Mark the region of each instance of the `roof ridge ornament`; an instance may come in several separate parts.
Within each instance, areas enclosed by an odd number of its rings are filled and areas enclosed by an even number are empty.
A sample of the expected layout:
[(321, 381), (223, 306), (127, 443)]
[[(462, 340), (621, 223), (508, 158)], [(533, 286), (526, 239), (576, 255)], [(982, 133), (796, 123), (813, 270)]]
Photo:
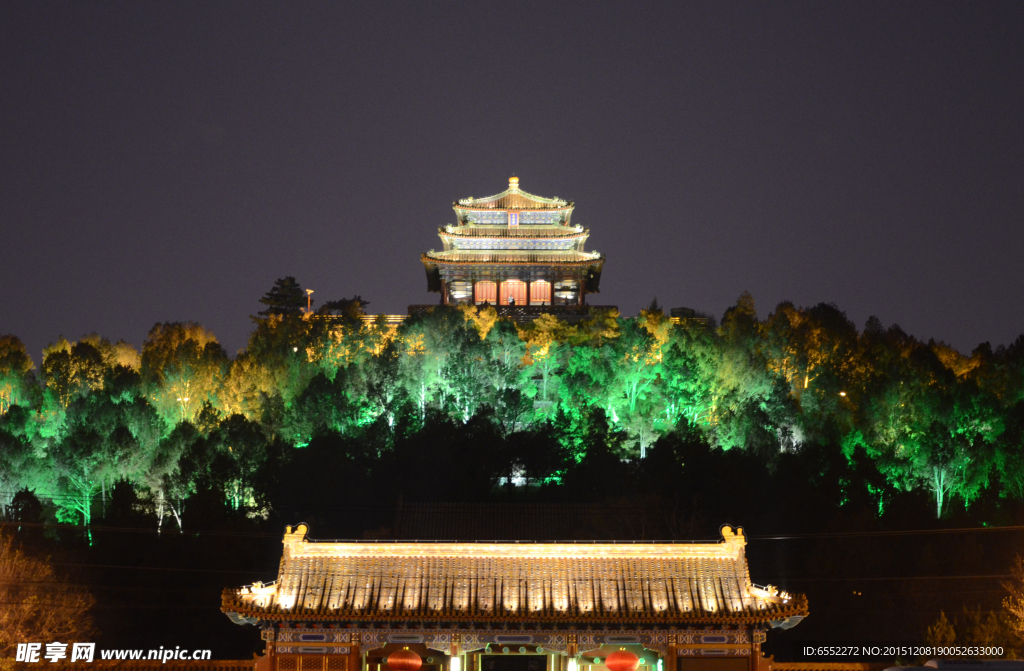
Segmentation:
[(298, 545), (307, 543), (307, 535), (309, 527), (306, 523), (300, 523), (294, 527), (287, 526), (282, 542), (284, 546), (284, 556), (291, 557), (294, 551), (299, 551)]
[(728, 544), (737, 544), (741, 546), (745, 546), (746, 542), (742, 527), (736, 527), (734, 528), (730, 525), (727, 524), (722, 526), (720, 530), (723, 538), (723, 541)]
[(515, 176), (509, 177), (509, 191), (519, 191), (519, 178)]

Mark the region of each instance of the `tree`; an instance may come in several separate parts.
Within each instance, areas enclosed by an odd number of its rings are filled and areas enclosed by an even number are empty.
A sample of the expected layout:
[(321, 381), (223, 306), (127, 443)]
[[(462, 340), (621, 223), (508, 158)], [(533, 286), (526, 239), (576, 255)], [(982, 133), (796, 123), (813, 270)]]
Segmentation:
[(94, 390), (102, 389), (106, 369), (102, 353), (89, 342), (71, 343), (62, 337), (55, 343), (50, 345), (44, 349), (42, 371), (46, 386), (56, 397), (62, 407), (67, 408), (74, 398), (83, 396)]
[(940, 616), (936, 622), (928, 627), (925, 637), (926, 644), (930, 646), (941, 647), (946, 647), (953, 646), (956, 641), (956, 632), (954, 627), (947, 617), (944, 611), (940, 611)]
[(860, 372), (856, 328), (835, 305), (823, 303), (808, 309), (797, 309), (789, 302), (779, 305), (761, 326), (761, 350), (765, 357), (768, 369), (787, 380), (792, 397), (799, 405), (803, 428), (815, 439), (834, 440), (852, 427), (854, 405), (850, 402), (854, 380)]
[(576, 329), (553, 315), (543, 314), (530, 324), (519, 329), (519, 338), (526, 344), (525, 353), (522, 359), (524, 365), (523, 372), (525, 379), (532, 383), (539, 378), (541, 387), (532, 394), (535, 398), (539, 395), (540, 402), (547, 402), (549, 398), (549, 388), (558, 371), (562, 368), (562, 360), (566, 342), (572, 338)]
[(384, 417), (389, 428), (393, 428), (401, 406), (407, 399), (400, 375), (400, 353), (399, 344), (392, 338), (375, 356), (362, 362), (362, 366), (352, 366), (346, 374), (347, 383), (346, 388), (356, 401), (353, 405), (353, 414), (356, 426), (370, 425), (377, 418)]
[(0, 518), (8, 519), (8, 509), (19, 491), (34, 484), (33, 480), (37, 475), (31, 447), (29, 442), (0, 429)]
[(317, 311), (317, 315), (334, 315), (339, 316), (350, 322), (359, 322), (361, 318), (365, 313), (365, 309), (370, 303), (356, 294), (352, 299), (342, 299), (325, 302)]
[(1024, 500), (1024, 402), (1018, 402), (1004, 411), (1005, 430), (1001, 437), (1000, 444), (994, 454), (995, 464), (1002, 490), (1003, 496), (1008, 495), (1018, 500)]
[(1003, 602), (1003, 608), (1008, 613), (1010, 628), (1019, 639), (1024, 640), (1024, 557), (1016, 555), (1011, 569), (1010, 580), (1002, 582), (1002, 586), (1008, 593)]
[(636, 319), (623, 320), (619, 337), (611, 340), (611, 352), (614, 358), (611, 395), (616, 398), (616, 402), (622, 402), (629, 414), (635, 413), (639, 404), (646, 396), (660, 376), (662, 365), (662, 353), (661, 344), (655, 336)]
[[(475, 388), (475, 370), (482, 362), (483, 350), (478, 332), (466, 320), (456, 307), (438, 306), (423, 317), (406, 323), (399, 331), (403, 345), (399, 363), (399, 377), (406, 389), (408, 398), (419, 408), (421, 422), (425, 420), (428, 406), (436, 404), (444, 409), (453, 401), (455, 414), (463, 423), (472, 415), (478, 400), (471, 396)], [(481, 360), (454, 362), (450, 360), (465, 357)]]
[(23, 343), (14, 335), (0, 335), (0, 415), (4, 415), (12, 405), (22, 404), (27, 400), (30, 382), (29, 376), (34, 365)]
[(170, 427), (182, 421), (193, 419), (196, 411), (208, 402), (216, 407), (219, 393), (228, 363), (227, 355), (213, 334), (197, 323), (157, 323), (150, 331), (143, 345), (141, 361), (142, 377), (147, 396), (157, 411)]
[(267, 307), (257, 314), (266, 317), (273, 315), (282, 316), (301, 313), (307, 305), (307, 297), (303, 289), (292, 275), (276, 280), (274, 286), (258, 301)]
[(144, 475), (144, 481), (149, 490), (153, 511), (157, 518), (158, 534), (162, 529), (163, 521), (168, 514), (175, 518), (179, 531), (183, 531), (183, 521), (185, 502), (196, 490), (195, 480), (196, 474), (189, 469), (183, 458), (187, 452), (200, 438), (199, 433), (192, 424), (184, 422), (174, 428), (153, 453)]
[(260, 478), (265, 474), (264, 468), (275, 463), (279, 447), (264, 435), (259, 424), (250, 421), (241, 415), (232, 415), (221, 422), (220, 427), (210, 436), (210, 443), (213, 450), (211, 472), (214, 481), (221, 489), (229, 506), (235, 511), (244, 510), (259, 514), (263, 506), (265, 491), (261, 486)]
[(727, 310), (717, 333), (719, 337), (720, 358), (716, 370), (712, 408), (709, 422), (712, 426), (712, 436), (716, 445), (726, 450), (736, 447), (765, 450), (769, 453), (778, 454), (782, 425), (794, 422), (792, 408), (787, 402), (788, 385), (782, 376), (769, 370), (761, 346), (761, 334), (753, 298), (745, 291), (739, 298), (736, 305)]
[(97, 334), (93, 333), (82, 337), (78, 342), (89, 344), (100, 353), (105, 368), (110, 369), (120, 366), (137, 371), (141, 365), (140, 353), (131, 345), (122, 340), (113, 343)]
[(82, 525), (87, 528), (91, 526), (93, 500), (99, 492), (108, 464), (104, 462), (102, 448), (103, 439), (98, 431), (85, 425), (73, 425), (72, 429), (50, 444), (49, 455), (53, 478), (46, 493), (58, 505), (58, 519), (64, 522), (77, 523), (76, 517), (80, 516)]
[(497, 310), (492, 306), (486, 304), (481, 306), (469, 305), (459, 305), (458, 308), (462, 313), (467, 322), (471, 322), (476, 329), (482, 341), (486, 339), (488, 334), (498, 321)]
[(672, 330), (669, 343), (664, 349), (662, 371), (662, 393), (664, 400), (663, 412), (668, 428), (682, 423), (705, 427), (709, 426), (714, 403), (715, 384), (721, 353), (713, 331), (700, 324), (689, 323)]
[(925, 644), (934, 647), (951, 647), (955, 645), (985, 649), (1001, 649), (1003, 658), (1011, 659), (1016, 658), (1019, 653), (1018, 643), (1012, 617), (1008, 618), (1006, 611), (998, 612), (993, 610), (985, 611), (979, 606), (971, 608), (964, 604), (961, 614), (951, 621), (942, 610), (938, 619), (926, 629)]
[[(349, 433), (358, 425), (360, 404), (349, 390), (349, 371), (339, 371), (332, 380), (322, 373), (317, 374), (286, 411), (285, 434), (288, 440), (296, 445), (307, 445), (315, 436), (330, 432), (334, 432), (344, 436)], [(358, 371), (354, 371), (350, 374), (355, 375)]]
[(59, 575), (48, 562), (28, 556), (15, 545), (14, 537), (3, 532), (0, 536), (0, 603), (4, 604), (0, 611), (0, 659), (12, 659), (18, 643), (29, 641), (52, 641), (87, 640), (93, 636), (90, 612), (95, 600), (88, 592), (66, 576)]
[(913, 451), (911, 459), (912, 466), (927, 488), (931, 490), (936, 504), (936, 519), (941, 518), (946, 500), (951, 497), (960, 482), (967, 477), (966, 471), (970, 466), (971, 458), (964, 441), (952, 433), (943, 422), (934, 421)]

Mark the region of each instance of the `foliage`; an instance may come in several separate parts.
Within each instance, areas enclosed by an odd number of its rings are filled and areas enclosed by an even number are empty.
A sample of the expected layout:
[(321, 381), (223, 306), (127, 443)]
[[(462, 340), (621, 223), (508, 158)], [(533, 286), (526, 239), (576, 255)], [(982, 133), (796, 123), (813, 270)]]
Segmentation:
[(290, 276), (276, 280), (274, 286), (258, 301), (267, 307), (258, 314), (264, 317), (275, 316), (282, 316), (299, 313), (307, 304), (307, 298), (304, 291), (294, 277)]
[(90, 611), (95, 601), (92, 596), (65, 576), (58, 575), (49, 562), (25, 554), (16, 544), (13, 536), (3, 533), (0, 537), (0, 601), (4, 606), (0, 611), (0, 659), (12, 659), (17, 644), (29, 641), (88, 641), (92, 634)]
[[(881, 516), (889, 503), (908, 491), (929, 496), (937, 518), (970, 506), (989, 491), (1020, 501), (1024, 494), (1024, 338), (1008, 348), (981, 346), (968, 357), (941, 343), (924, 343), (871, 317), (860, 332), (834, 304), (802, 308), (783, 302), (761, 322), (753, 298), (745, 292), (717, 326), (698, 319), (670, 320), (655, 302), (633, 319), (596, 309), (584, 321), (570, 322), (546, 313), (528, 324), (500, 319), (493, 307), (442, 306), (397, 325), (364, 318), (362, 297), (328, 302), (314, 315), (302, 309), (306, 298), (294, 277), (280, 279), (265, 297), (246, 348), (231, 360), (210, 331), (195, 323), (155, 324), (140, 350), (93, 335), (47, 346), (38, 372), (15, 336), (0, 336), (0, 514), (9, 506), (16, 491), (26, 488), (52, 503), (61, 519), (89, 524), (98, 505), (102, 515), (114, 483), (127, 483), (160, 530), (169, 516), (183, 530), (192, 501), (216, 500), (240, 515), (262, 515), (273, 508), (274, 480), (296, 450), (312, 445), (357, 445), (363, 467), (372, 471), (401, 453), (420, 461), (426, 442), (465, 451), (460, 458), (479, 461), (482, 486), (563, 486), (589, 497), (589, 478), (647, 462), (658, 444), (679, 432), (722, 451), (742, 453), (771, 471), (812, 455), (823, 465), (813, 478), (831, 478), (843, 502), (869, 500)], [(451, 463), (440, 446), (433, 457)]]
[(973, 608), (964, 605), (962, 612), (951, 621), (943, 610), (936, 621), (927, 627), (924, 639), (925, 645), (936, 647), (946, 647), (959, 646), (985, 648), (1002, 648), (1004, 658), (1016, 659), (1021, 651), (1019, 638), (1006, 611), (982, 610), (980, 606)]
[(34, 365), (23, 344), (16, 336), (8, 335), (1, 335), (0, 340), (0, 415), (4, 415), (11, 406), (23, 403), (28, 399), (27, 395), (31, 386), (29, 375)]
[(1003, 583), (1003, 587), (1009, 594), (1004, 598), (1003, 605), (1004, 610), (1007, 614), (1007, 620), (1012, 631), (1018, 639), (1024, 640), (1024, 557), (1017, 555), (1011, 568), (1010, 580)]

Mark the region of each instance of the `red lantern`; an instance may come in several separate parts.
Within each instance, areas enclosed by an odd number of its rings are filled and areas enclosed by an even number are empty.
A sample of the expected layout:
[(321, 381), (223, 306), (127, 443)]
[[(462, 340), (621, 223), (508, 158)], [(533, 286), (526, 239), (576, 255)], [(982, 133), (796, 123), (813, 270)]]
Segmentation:
[(407, 648), (393, 651), (387, 658), (387, 664), (391, 671), (418, 671), (422, 665), (422, 658), (415, 652), (410, 650)]
[(608, 655), (605, 661), (605, 666), (611, 671), (636, 671), (639, 665), (640, 660), (635, 654), (623, 648)]

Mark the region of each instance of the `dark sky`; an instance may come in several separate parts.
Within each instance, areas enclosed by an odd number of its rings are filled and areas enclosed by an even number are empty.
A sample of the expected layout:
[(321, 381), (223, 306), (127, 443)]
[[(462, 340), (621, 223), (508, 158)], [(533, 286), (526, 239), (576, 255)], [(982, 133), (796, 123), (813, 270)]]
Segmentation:
[(1024, 3), (682, 3), (507, 2), (313, 3), (63, 3), (0, 3), (0, 331), (18, 334), (39, 363), (41, 347), (63, 334), (71, 339), (93, 331), (139, 344), (157, 321), (195, 320), (214, 330), (231, 354), (244, 345), (260, 297), (280, 276), (293, 275), (321, 301), (358, 294), (371, 301), (370, 312), (404, 313), (408, 303), (433, 303), (418, 255), (440, 245), (435, 229), (453, 221), (452, 200), (501, 192), (514, 172), (528, 192), (576, 201), (574, 221), (592, 229), (588, 247), (607, 254), (601, 294), (591, 300), (634, 314), (651, 300), (720, 314), (746, 289), (754, 295), (762, 318), (782, 299), (801, 305), (835, 301), (860, 327), (871, 313), (924, 339), (935, 337), (968, 351), (980, 342), (1009, 343), (1024, 330), (1024, 229)]

